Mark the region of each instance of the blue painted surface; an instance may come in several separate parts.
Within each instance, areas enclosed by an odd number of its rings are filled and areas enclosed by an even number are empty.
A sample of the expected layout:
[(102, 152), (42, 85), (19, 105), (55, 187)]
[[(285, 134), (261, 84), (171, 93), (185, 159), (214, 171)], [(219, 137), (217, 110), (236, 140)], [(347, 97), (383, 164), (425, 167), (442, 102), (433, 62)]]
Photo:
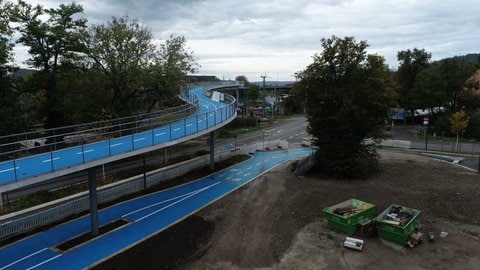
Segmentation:
[(118, 229), (102, 235), (91, 241), (73, 249), (63, 253), (55, 251), (54, 246), (73, 237), (89, 231), (90, 227), (90, 215), (85, 216), (50, 229), (27, 238), (0, 249), (0, 269), (82, 269), (113, 255), (145, 238), (161, 231), (192, 214), (218, 199), (246, 184), (255, 178), (283, 162), (295, 158), (310, 155), (310, 149), (303, 148), (269, 152), (255, 152), (252, 158), (204, 178), (173, 188), (127, 201), (99, 211), (99, 224), (105, 224), (120, 218), (128, 219), (130, 223)]
[(149, 131), (140, 132), (135, 134), (69, 148), (31, 156), (10, 161), (0, 162), (0, 185), (11, 182), (16, 181), (68, 167), (107, 157), (174, 140), (190, 135), (222, 123), (234, 115), (232, 108), (223, 103), (214, 101), (204, 95), (202, 88), (190, 89), (190, 95), (195, 95), (199, 97), (199, 111), (194, 115), (178, 121), (173, 122), (166, 126), (159, 127)]

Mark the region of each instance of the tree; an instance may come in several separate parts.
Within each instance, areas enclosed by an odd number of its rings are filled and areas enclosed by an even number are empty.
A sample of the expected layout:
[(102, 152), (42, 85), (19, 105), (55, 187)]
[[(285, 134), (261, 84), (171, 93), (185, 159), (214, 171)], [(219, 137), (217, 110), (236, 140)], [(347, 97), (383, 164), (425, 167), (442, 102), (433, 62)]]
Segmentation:
[[(417, 76), (420, 72), (428, 67), (431, 57), (431, 53), (427, 53), (424, 49), (420, 49), (414, 48), (413, 50), (399, 51), (397, 54), (397, 59), (400, 64), (397, 73), (398, 89), (400, 101), (399, 105), (407, 111), (413, 111), (413, 109), (416, 109), (414, 104), (412, 104), (412, 90), (414, 86)], [(410, 114), (413, 116), (413, 113)]]
[(2, 0), (0, 0), (0, 68), (1, 66), (3, 71), (3, 69), (8, 62), (11, 57), (12, 44), (10, 44), (9, 40), (13, 32), (9, 24), (10, 16), (9, 12), (11, 8), (11, 4)]
[(452, 114), (452, 115), (449, 119), (451, 126), (451, 132), (456, 135), (456, 146), (457, 152), (459, 149), (459, 136), (461, 132), (463, 136), (464, 129), (465, 130), (468, 126), (470, 118), (466, 113), (463, 107), (462, 109)]
[(13, 7), (11, 3), (0, 0), (0, 131), (0, 136), (26, 131), (29, 126), (28, 117), (26, 117), (26, 111), (21, 108), (18, 98), (19, 94), (16, 88), (11, 74), (12, 68), (9, 63), (12, 57), (11, 51), (14, 45), (9, 42), (13, 33), (13, 31), (9, 25), (11, 8)]
[(244, 86), (245, 87), (249, 87), (250, 84), (246, 76), (242, 75), (240, 75), (236, 77), (235, 80), (235, 81), (240, 82), (242, 82)]
[(247, 99), (251, 101), (255, 101), (259, 99), (260, 97), (260, 90), (257, 84), (250, 84), (247, 91), (246, 96), (247, 94)]
[(457, 58), (447, 58), (442, 60), (437, 64), (430, 68), (422, 70), (418, 75), (414, 84), (411, 94), (412, 101), (420, 108), (430, 108), (441, 107), (451, 111), (456, 111), (460, 107), (470, 104), (473, 99), (473, 91), (476, 87), (476, 85), (468, 81), (476, 69), (474, 63), (464, 62)]
[(86, 26), (86, 18), (75, 19), (76, 14), (83, 12), (83, 7), (74, 3), (68, 5), (60, 4), (59, 9), (44, 9), (41, 5), (33, 6), (23, 1), (19, 1), (12, 10), (11, 17), (12, 21), (20, 24), (17, 28), (21, 35), (17, 42), (22, 43), (29, 48), (28, 52), (32, 57), (26, 62), (34, 67), (42, 69), (44, 86), (43, 87), (46, 91), (47, 101), (44, 108), (47, 118), (46, 127), (56, 127), (65, 124), (63, 117), (60, 100), (63, 94), (57, 91), (56, 86), (61, 63), (75, 62), (80, 58), (85, 49), (80, 41), (80, 33)]
[(352, 36), (341, 39), (332, 35), (332, 38), (320, 40), (324, 51), (313, 56), (313, 62), (304, 70), (296, 74), (299, 85), (307, 95), (307, 119), (309, 124), (307, 130), (313, 137), (313, 144), (319, 147), (315, 155), (315, 167), (321, 169), (326, 173), (341, 177), (363, 178), (378, 170), (378, 155), (373, 143), (368, 143), (367, 140), (381, 138), (385, 120), (391, 107), (395, 105), (394, 101), (396, 97), (393, 87), (393, 80), (382, 57), (375, 55), (367, 55), (366, 50), (368, 44), (364, 41), (356, 42)]
[(156, 104), (162, 107), (172, 106), (181, 90), (186, 88), (189, 73), (194, 73), (197, 69), (198, 65), (193, 55), (186, 47), (186, 39), (182, 36), (177, 36), (171, 35), (166, 41), (162, 43), (152, 62), (146, 70), (146, 75), (144, 79), (146, 83), (145, 87), (149, 98), (145, 99), (150, 101), (147, 112), (151, 112)]
[(104, 94), (110, 98), (110, 102), (105, 109), (116, 117), (125, 116), (135, 113), (138, 106), (139, 87), (142, 76), (142, 69), (152, 60), (155, 47), (152, 42), (152, 36), (151, 31), (136, 19), (131, 20), (128, 16), (119, 18), (113, 17), (111, 21), (106, 24), (94, 25), (87, 31), (83, 33), (83, 39), (85, 44), (88, 48), (88, 56), (92, 61), (92, 67), (100, 70), (104, 75), (108, 83), (107, 89), (104, 89)]

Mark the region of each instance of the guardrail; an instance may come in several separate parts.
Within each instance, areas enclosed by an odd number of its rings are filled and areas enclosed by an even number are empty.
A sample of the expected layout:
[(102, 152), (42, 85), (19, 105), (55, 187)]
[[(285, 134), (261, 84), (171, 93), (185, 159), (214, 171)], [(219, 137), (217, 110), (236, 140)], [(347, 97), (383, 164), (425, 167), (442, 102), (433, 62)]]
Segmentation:
[[(28, 209), (13, 213), (0, 217), (0, 241), (14, 236), (32, 231), (36, 229), (68, 218), (88, 211), (90, 208), (88, 190), (53, 202), (44, 204)], [(180, 176), (184, 175), (193, 170), (210, 164), (210, 158), (208, 154), (200, 157), (147, 173), (146, 182), (147, 188)], [(106, 204), (127, 195), (137, 193), (145, 189), (144, 183), (143, 174), (107, 185), (98, 188), (97, 197), (99, 204)], [(243, 154), (248, 154), (266, 148), (288, 148), (288, 142), (279, 140), (274, 140), (241, 147), (233, 151), (229, 150), (225, 151), (216, 152), (215, 157), (216, 161), (224, 160), (234, 155)]]

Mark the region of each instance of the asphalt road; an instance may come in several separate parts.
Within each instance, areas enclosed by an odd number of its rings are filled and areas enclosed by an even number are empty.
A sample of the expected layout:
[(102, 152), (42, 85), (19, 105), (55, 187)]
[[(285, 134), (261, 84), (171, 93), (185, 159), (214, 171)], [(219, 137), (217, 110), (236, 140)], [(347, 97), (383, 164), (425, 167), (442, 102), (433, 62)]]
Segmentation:
[(398, 125), (393, 127), (393, 135), (392, 139), (410, 141), (411, 143), (411, 147), (408, 151), (414, 150), (421, 154), (435, 154), (441, 156), (446, 156), (454, 158), (460, 161), (459, 165), (470, 169), (477, 172), (480, 167), (480, 143), (476, 142), (464, 142), (457, 144), (453, 141), (442, 140), (436, 136), (436, 138), (430, 137), (429, 140), (418, 139), (416, 135), (416, 126), (408, 126)]

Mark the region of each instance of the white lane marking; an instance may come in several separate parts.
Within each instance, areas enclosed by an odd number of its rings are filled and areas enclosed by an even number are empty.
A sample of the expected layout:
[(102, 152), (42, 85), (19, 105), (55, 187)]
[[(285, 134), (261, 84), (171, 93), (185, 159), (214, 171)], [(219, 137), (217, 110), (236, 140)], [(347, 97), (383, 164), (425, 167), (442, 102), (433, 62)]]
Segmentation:
[(56, 158), (44, 160), (41, 162), (45, 163), (50, 162), (61, 159), (60, 157), (56, 157)]
[(243, 176), (246, 177), (252, 174), (250, 173), (248, 173)]
[(58, 254), (58, 255), (51, 258), (35, 265), (31, 267), (26, 269), (27, 270), (33, 269), (38, 267), (39, 266), (40, 266), (53, 260), (61, 256), (62, 256), (62, 254)]
[(176, 131), (180, 130), (180, 128), (175, 128), (174, 131)]
[(172, 198), (162, 201), (158, 202), (142, 208), (136, 210), (123, 215), (121, 216), (123, 217), (127, 217), (127, 216), (144, 210), (155, 206), (167, 202), (178, 199), (178, 198), (182, 198), (191, 194), (195, 193), (198, 190), (196, 190), (189, 192)]
[(75, 153), (79, 155), (85, 153), (93, 152), (94, 150), (95, 149), (91, 149), (89, 150), (83, 151), (82, 153), (82, 151)]
[(194, 124), (190, 124), (186, 125), (186, 127), (189, 127), (193, 125)]
[(281, 129), (276, 132), (279, 133), (280, 133), (284, 131), (286, 129)]
[(221, 183), (220, 181), (213, 184), (198, 190), (191, 192), (191, 194), (187, 196), (185, 196), (181, 199), (170, 204), (157, 210), (138, 219), (133, 222), (138, 222), (153, 215), (162, 211), (185, 200), (189, 198), (218, 184)]
[(167, 134), (164, 132), (161, 133), (157, 134), (154, 136), (159, 136)]
[(136, 142), (141, 141), (147, 139), (144, 137), (136, 139), (133, 141)]
[(111, 147), (115, 147), (116, 146), (123, 145), (123, 143), (116, 143), (118, 144), (113, 144), (109, 146)]
[(21, 167), (14, 167), (16, 168), (4, 169), (6, 170), (1, 170), (0, 173), (8, 172), (9, 171), (17, 170)]
[(262, 162), (258, 162), (260, 163), (256, 163), (256, 166), (258, 166), (262, 165)]
[(250, 166), (251, 167), (249, 167), (245, 170), (250, 170), (254, 168)]
[(0, 269), (1, 270), (8, 268), (11, 266), (12, 266), (22, 261), (27, 259), (40, 253), (46, 250), (48, 250), (48, 248), (44, 248), (42, 249), (37, 251), (28, 255), (28, 256), (23, 257), (13, 262), (8, 265), (6, 265), (1, 268)]

